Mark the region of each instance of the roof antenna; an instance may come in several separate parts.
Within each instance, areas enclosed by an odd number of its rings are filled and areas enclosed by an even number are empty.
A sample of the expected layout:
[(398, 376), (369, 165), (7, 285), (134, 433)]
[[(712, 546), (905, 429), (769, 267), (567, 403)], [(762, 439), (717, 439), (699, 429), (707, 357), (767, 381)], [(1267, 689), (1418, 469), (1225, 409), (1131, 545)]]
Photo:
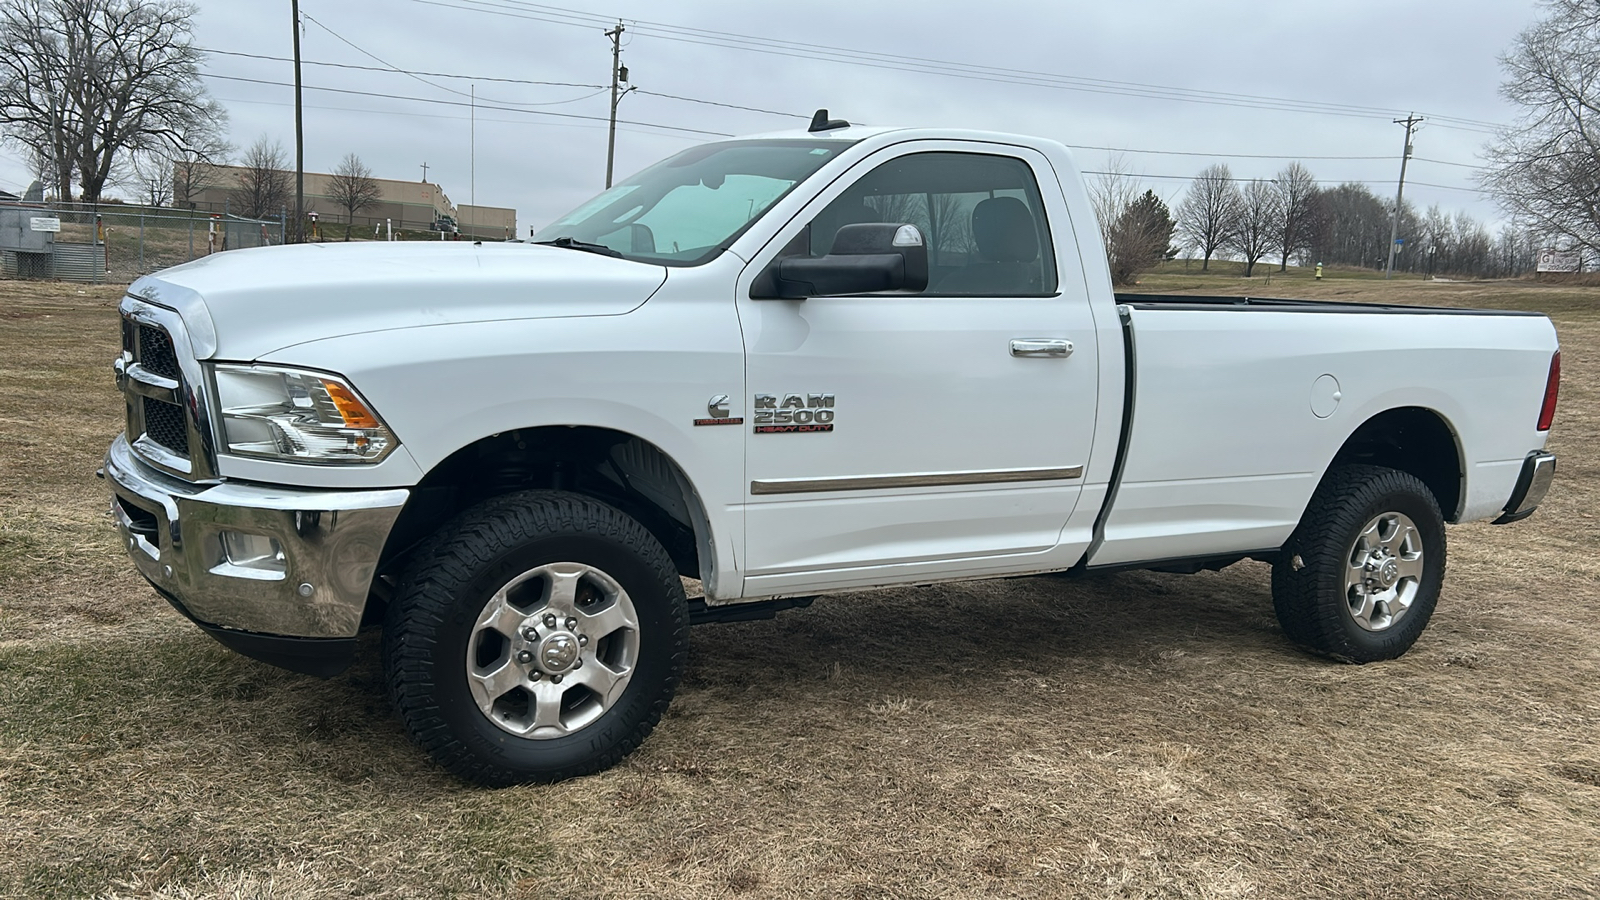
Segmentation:
[(807, 132), (813, 133), (848, 127), (850, 123), (841, 119), (830, 119), (828, 110), (824, 108), (816, 111)]

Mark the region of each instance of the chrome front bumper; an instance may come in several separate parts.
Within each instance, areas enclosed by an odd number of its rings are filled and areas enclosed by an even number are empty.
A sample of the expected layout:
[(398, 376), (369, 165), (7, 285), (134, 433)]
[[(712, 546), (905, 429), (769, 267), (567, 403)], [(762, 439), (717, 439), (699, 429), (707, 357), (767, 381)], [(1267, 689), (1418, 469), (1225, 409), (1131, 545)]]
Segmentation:
[(405, 489), (338, 491), (232, 483), (195, 484), (176, 479), (140, 461), (120, 435), (107, 453), (104, 473), (113, 493), (111, 511), (124, 543), (141, 574), (195, 621), (223, 642), (256, 656), (227, 637), (234, 632), (293, 639), (350, 639), (356, 635), (384, 543), (410, 492)]
[(1491, 524), (1506, 524), (1526, 518), (1534, 512), (1547, 493), (1554, 476), (1556, 465), (1556, 455), (1545, 451), (1534, 451), (1527, 456), (1512, 494), (1501, 516)]

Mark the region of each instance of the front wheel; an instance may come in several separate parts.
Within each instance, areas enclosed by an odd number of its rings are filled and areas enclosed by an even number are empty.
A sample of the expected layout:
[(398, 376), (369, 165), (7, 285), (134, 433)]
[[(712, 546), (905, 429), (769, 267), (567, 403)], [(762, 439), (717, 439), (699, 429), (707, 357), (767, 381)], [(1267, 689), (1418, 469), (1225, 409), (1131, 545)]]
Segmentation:
[(1394, 469), (1355, 464), (1330, 471), (1316, 491), (1303, 518), (1274, 565), (1272, 582), (1275, 610), (1287, 637), (1323, 655), (1358, 663), (1397, 658), (1415, 644), (1437, 604), (1445, 568), (1445, 532), (1443, 519), (1433, 494), (1417, 477)]
[(468, 781), (491, 786), (569, 778), (610, 767), (638, 746), (660, 720), (682, 673), (688, 645), (688, 615), (681, 582), (665, 550), (641, 525), (618, 510), (581, 495), (544, 491), (509, 495), (473, 508), (452, 521), (415, 553), (388, 611), (384, 639), (385, 670), (394, 702), (413, 738), (445, 768)]

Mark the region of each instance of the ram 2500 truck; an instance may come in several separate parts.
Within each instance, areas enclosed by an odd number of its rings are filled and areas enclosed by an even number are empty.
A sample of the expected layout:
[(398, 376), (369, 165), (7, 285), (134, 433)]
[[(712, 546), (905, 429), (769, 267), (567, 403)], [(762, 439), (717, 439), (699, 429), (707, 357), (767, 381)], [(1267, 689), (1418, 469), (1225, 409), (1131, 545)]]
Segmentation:
[[(123, 348), (114, 370), (127, 402), (127, 428), (105, 459), (114, 516), (137, 569), (183, 613), (228, 647), (284, 667), (328, 676), (348, 665), (362, 624), (381, 624), (385, 675), (408, 732), (450, 772), (485, 785), (560, 779), (609, 767), (644, 740), (667, 706), (684, 665), (691, 622), (758, 617), (822, 594), (894, 585), (1131, 567), (1194, 571), (1250, 558), (1270, 563), (1272, 602), (1290, 641), (1353, 663), (1396, 658), (1414, 643), (1436, 606), (1445, 570), (1445, 523), (1525, 518), (1546, 494), (1556, 460), (1543, 449), (1556, 402), (1559, 357), (1554, 327), (1543, 315), (1296, 301), (1114, 296), (1092, 209), (1068, 150), (1048, 140), (978, 132), (855, 127), (821, 116), (808, 131), (715, 142), (680, 153), (607, 190), (522, 244), (395, 243), (302, 245), (222, 253), (138, 280), (121, 305)], [(687, 600), (680, 575), (700, 580), (705, 596)]]

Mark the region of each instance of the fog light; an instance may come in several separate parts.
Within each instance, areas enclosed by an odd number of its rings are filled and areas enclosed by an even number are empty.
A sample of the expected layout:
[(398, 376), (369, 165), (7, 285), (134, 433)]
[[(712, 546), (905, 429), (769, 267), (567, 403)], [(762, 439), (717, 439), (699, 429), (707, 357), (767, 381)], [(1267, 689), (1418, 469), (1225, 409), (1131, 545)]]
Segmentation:
[(285, 557), (279, 543), (271, 537), (228, 530), (222, 530), (221, 541), (225, 563), (232, 566), (281, 577), (286, 571)]

